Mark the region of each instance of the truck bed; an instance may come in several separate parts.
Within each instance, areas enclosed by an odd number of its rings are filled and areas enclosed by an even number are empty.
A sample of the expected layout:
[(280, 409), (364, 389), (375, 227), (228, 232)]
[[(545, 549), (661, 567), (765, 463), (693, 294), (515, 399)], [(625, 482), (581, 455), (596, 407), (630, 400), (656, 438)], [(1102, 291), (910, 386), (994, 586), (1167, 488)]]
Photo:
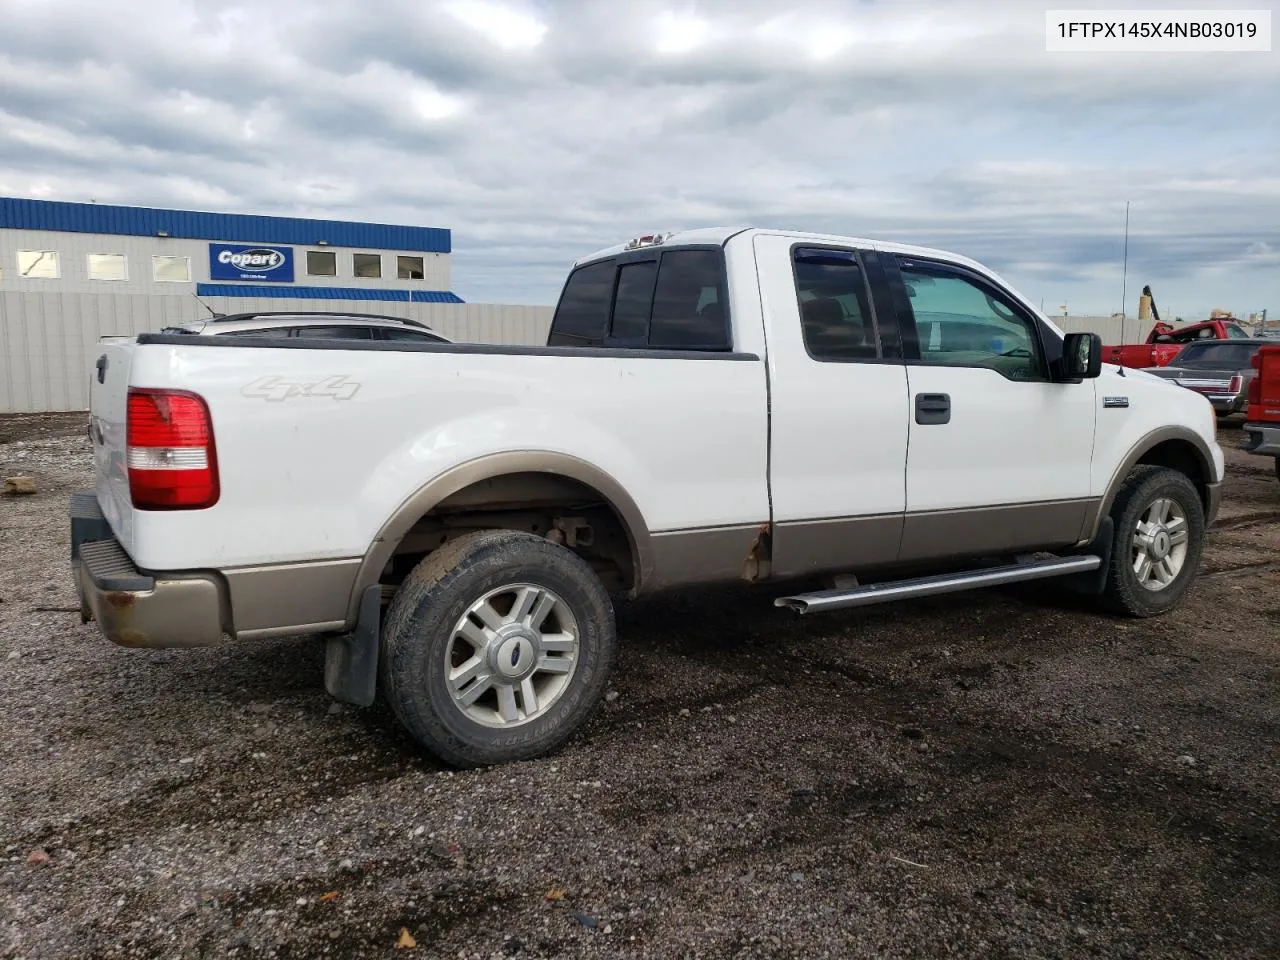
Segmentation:
[[(391, 510), (426, 482), (494, 447), (589, 457), (628, 491), (653, 534), (767, 522), (767, 419), (764, 363), (751, 354), (474, 345), (297, 341), (208, 336), (146, 334), (107, 347), (104, 383), (93, 383), (92, 412), (102, 477), (98, 492), (118, 540), (140, 567), (175, 570), (214, 564), (221, 568), (361, 557)], [(179, 388), (197, 381), (212, 415), (221, 488), (218, 502), (207, 510), (155, 512), (132, 509), (123, 472), (125, 385)], [(715, 458), (694, 454), (715, 447)]]

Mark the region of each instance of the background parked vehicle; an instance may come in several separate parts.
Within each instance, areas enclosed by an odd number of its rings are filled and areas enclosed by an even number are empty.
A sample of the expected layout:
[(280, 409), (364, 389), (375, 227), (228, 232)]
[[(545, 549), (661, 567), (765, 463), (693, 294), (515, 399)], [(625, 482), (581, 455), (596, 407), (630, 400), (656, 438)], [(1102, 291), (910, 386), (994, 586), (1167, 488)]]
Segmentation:
[(381, 315), (322, 311), (244, 313), (222, 316), (165, 327), (161, 332), (166, 334), (225, 335), (277, 338), (333, 339), (448, 343), (448, 339), (424, 324), (407, 318)]
[(1108, 345), (1103, 347), (1103, 361), (1131, 368), (1159, 367), (1172, 363), (1185, 345), (1206, 340), (1219, 340), (1249, 338), (1249, 334), (1232, 316), (1220, 315), (1217, 310), (1209, 320), (1178, 327), (1162, 322), (1149, 285), (1143, 287), (1141, 316), (1148, 305), (1155, 322), (1144, 343), (1127, 345)]
[(1268, 344), (1256, 351), (1252, 360), (1255, 374), (1248, 388), (1248, 401), (1246, 421), (1243, 427), (1246, 439), (1244, 450), (1257, 455), (1274, 457), (1277, 476), (1280, 480), (1280, 345)]
[(1176, 328), (1169, 324), (1156, 322), (1143, 344), (1103, 346), (1103, 361), (1133, 368), (1159, 367), (1172, 362), (1186, 345), (1197, 342), (1248, 338), (1249, 334), (1243, 327), (1232, 321), (1217, 318)]
[(1207, 398), (1220, 419), (1246, 412), (1248, 389), (1258, 373), (1252, 362), (1254, 357), (1268, 341), (1258, 338), (1224, 340), (1209, 340), (1184, 346), (1169, 366), (1149, 368), (1147, 373), (1170, 380)]

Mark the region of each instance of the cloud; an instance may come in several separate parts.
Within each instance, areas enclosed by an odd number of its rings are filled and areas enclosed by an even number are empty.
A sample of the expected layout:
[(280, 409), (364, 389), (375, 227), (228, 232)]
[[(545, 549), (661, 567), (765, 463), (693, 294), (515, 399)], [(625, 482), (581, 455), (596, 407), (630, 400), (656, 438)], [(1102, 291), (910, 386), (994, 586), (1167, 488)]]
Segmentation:
[(1031, 297), (1069, 303), (1073, 312), (1109, 313), (1119, 307), (1125, 202), (1130, 201), (1128, 291), (1150, 282), (1160, 301), (1189, 316), (1226, 303), (1242, 313), (1279, 301), (1280, 187), (1275, 160), (1280, 154), (1280, 61), (1261, 55), (1059, 55), (1044, 52), (1044, 9), (1023, 3), (720, 0), (389, 0), (376, 6), (329, 0), (123, 2), (119, 0), (9, 0), (0, 44), (0, 193), (425, 224), (454, 230), (454, 287), (469, 300), (552, 302), (571, 258), (642, 232), (714, 223), (775, 225), (935, 244), (985, 260)]

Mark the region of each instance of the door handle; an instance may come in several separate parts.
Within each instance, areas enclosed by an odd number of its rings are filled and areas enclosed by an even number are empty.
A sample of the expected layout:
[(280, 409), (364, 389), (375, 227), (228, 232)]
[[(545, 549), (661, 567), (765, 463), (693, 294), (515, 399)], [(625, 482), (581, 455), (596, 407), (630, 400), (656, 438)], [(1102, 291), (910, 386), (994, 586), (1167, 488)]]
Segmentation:
[(951, 402), (948, 394), (921, 393), (915, 396), (915, 420), (917, 424), (927, 425), (949, 424), (951, 411)]

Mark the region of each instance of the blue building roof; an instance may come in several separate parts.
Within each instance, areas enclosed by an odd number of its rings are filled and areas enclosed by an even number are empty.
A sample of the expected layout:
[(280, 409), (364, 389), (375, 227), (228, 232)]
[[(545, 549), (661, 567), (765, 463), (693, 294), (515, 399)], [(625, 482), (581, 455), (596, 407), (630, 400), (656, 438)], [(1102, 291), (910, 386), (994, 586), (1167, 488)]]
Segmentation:
[(306, 286), (289, 284), (197, 283), (196, 296), (249, 297), (295, 299), (316, 299), (386, 301), (423, 303), (465, 303), (463, 299), (451, 291)]
[(329, 246), (445, 253), (452, 251), (450, 229), (332, 220), (172, 210), (152, 208), (0, 197), (0, 228), (9, 228), (135, 236), (165, 235), (178, 238), (233, 242), (315, 245), (323, 240)]

